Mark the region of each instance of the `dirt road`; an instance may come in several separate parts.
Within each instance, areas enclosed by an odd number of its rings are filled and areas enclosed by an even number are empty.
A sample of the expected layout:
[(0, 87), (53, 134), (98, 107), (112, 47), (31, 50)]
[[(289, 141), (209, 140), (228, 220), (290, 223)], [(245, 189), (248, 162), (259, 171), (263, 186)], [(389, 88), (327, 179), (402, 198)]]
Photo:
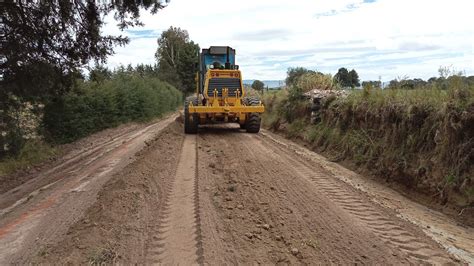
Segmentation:
[(13, 263), (79, 263), (198, 264), (317, 264), (338, 264), (361, 263), (365, 264), (474, 263), (474, 230), (457, 224), (446, 217), (412, 202), (395, 192), (367, 178), (362, 177), (303, 148), (266, 131), (259, 134), (247, 134), (231, 126), (204, 129), (197, 135), (183, 135), (182, 125), (170, 118), (155, 124), (129, 132), (89, 149), (64, 164), (43, 173), (29, 182), (0, 195), (0, 264)]
[(66, 155), (64, 160), (59, 164), (36, 175), (27, 182), (0, 195), (0, 258), (0, 265), (13, 262), (24, 263), (37, 252), (38, 244), (55, 243), (95, 200), (97, 194), (113, 173), (119, 171), (133, 160), (133, 155), (144, 147), (157, 133), (176, 119), (177, 114), (157, 123), (140, 127), (131, 127), (97, 139), (78, 150)]

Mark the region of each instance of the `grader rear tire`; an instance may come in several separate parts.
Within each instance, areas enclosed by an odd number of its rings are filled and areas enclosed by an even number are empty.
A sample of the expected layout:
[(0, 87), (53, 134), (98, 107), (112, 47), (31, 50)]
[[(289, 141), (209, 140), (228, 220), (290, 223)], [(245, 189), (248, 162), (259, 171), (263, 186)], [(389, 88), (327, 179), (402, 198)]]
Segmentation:
[(260, 129), (261, 121), (260, 115), (256, 113), (251, 113), (248, 117), (246, 121), (246, 132), (249, 133), (258, 133)]
[[(189, 113), (189, 104), (190, 100), (186, 100), (185, 102), (184, 111), (184, 130), (186, 134), (196, 134), (198, 131), (199, 118), (197, 114), (196, 113), (192, 114)], [(193, 104), (197, 104), (197, 98), (196, 100), (192, 100)]]

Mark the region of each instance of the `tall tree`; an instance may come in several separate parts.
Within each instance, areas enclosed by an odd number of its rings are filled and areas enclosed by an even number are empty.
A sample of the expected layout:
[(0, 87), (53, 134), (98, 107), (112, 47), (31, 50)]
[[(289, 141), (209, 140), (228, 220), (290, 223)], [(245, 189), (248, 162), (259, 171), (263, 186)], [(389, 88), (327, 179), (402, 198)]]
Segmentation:
[(112, 76), (112, 72), (106, 67), (102, 65), (97, 65), (90, 71), (89, 76), (89, 80), (97, 82), (99, 82), (99, 83), (111, 78)]
[(351, 85), (352, 88), (357, 87), (361, 86), (360, 85), (360, 82), (358, 74), (353, 68), (349, 73), (349, 74)]
[(263, 91), (264, 87), (264, 83), (262, 81), (258, 80), (254, 80), (251, 86), (254, 90), (261, 91), (259, 92)]
[(357, 72), (353, 69), (349, 72), (346, 68), (342, 67), (338, 71), (334, 77), (334, 79), (340, 86), (345, 87), (352, 87), (350, 88), (358, 87), (360, 86), (360, 82), (359, 77)]
[(335, 81), (341, 85), (343, 87), (351, 87), (352, 82), (351, 79), (350, 75), (347, 69), (343, 67), (338, 70), (334, 77)]
[(188, 32), (178, 27), (170, 27), (168, 30), (164, 31), (158, 39), (158, 48), (155, 55), (158, 63), (158, 69), (159, 77), (185, 92), (191, 92), (195, 90), (195, 83), (194, 79), (197, 69), (199, 46), (190, 40)]
[(0, 81), (3, 90), (18, 96), (27, 98), (44, 97), (50, 95), (59, 95), (65, 92), (77, 75), (78, 69), (93, 61), (104, 63), (107, 57), (112, 54), (115, 45), (124, 45), (129, 42), (126, 37), (121, 36), (105, 35), (101, 34), (101, 28), (104, 24), (104, 19), (107, 14), (113, 13), (120, 29), (142, 25), (139, 19), (141, 9), (149, 9), (153, 14), (163, 7), (160, 0), (136, 1), (129, 0), (117, 1), (61, 1), (53, 0), (31, 1), (21, 1), (6, 0), (0, 1), (2, 38), (1, 42), (0, 69), (3, 77)]
[(307, 68), (301, 67), (296, 67), (292, 68), (288, 68), (287, 73), (287, 77), (285, 81), (287, 86), (291, 86), (296, 85), (297, 81), (298, 83), (298, 78), (302, 76), (307, 73), (315, 73), (314, 71), (306, 69)]

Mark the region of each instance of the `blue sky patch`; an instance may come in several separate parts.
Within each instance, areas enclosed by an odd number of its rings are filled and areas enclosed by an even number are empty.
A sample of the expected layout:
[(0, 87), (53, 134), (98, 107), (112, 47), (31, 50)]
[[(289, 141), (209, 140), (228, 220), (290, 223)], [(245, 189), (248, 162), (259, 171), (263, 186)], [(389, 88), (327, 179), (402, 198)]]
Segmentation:
[(127, 33), (130, 34), (130, 38), (134, 39), (135, 38), (156, 38), (160, 35), (158, 34), (157, 34), (155, 30), (143, 30), (129, 29), (131, 30), (126, 30)]

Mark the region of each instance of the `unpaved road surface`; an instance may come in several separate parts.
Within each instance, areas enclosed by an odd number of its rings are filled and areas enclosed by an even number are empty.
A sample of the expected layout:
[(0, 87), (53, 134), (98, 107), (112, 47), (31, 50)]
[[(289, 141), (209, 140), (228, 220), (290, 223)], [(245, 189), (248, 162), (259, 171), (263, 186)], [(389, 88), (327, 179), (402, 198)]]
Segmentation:
[(39, 243), (53, 243), (66, 232), (70, 225), (77, 221), (83, 211), (93, 203), (96, 195), (103, 185), (115, 171), (119, 171), (132, 160), (135, 153), (143, 148), (149, 140), (170, 123), (176, 119), (177, 114), (157, 123), (145, 126), (117, 132), (105, 138), (100, 138), (89, 146), (67, 155), (65, 160), (58, 165), (39, 174), (22, 185), (1, 194), (0, 199), (0, 247), (0, 265), (17, 262), (23, 263), (37, 252)]
[(474, 263), (474, 232), (472, 228), (464, 227), (444, 216), (408, 200), (392, 190), (328, 161), (324, 158), (267, 131), (256, 134), (247, 134), (230, 125), (202, 129), (198, 135), (184, 135), (181, 124), (171, 117), (158, 123), (124, 133), (110, 141), (85, 150), (80, 156), (65, 164), (43, 172), (28, 182), (2, 194), (0, 200), (0, 264), (17, 263), (63, 263), (180, 264), (369, 264), (457, 264)]

